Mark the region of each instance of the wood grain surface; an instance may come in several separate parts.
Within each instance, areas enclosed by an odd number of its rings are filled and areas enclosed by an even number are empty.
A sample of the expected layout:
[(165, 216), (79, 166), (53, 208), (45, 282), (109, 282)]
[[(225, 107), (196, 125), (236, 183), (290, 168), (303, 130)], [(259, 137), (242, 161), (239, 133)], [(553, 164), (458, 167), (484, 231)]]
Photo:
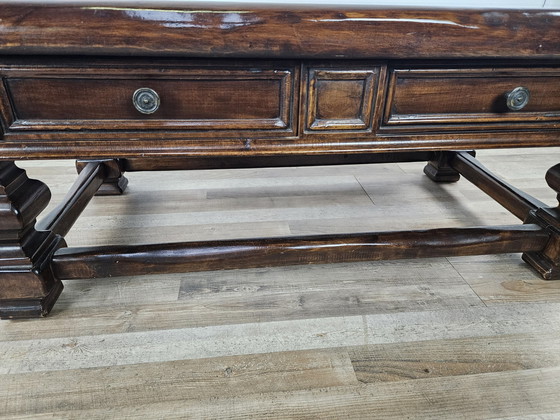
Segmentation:
[(338, 5), (287, 5), (280, 2), (266, 5), (208, 2), (177, 1), (169, 2), (156, 1), (140, 2), (127, 0), (108, 3), (90, 1), (78, 3), (70, 1), (46, 2), (7, 0), (0, 11), (0, 51), (11, 54), (155, 55), (209, 57), (344, 58), (366, 58), (374, 56), (392, 58), (417, 58), (482, 57), (560, 57), (560, 45), (557, 41), (557, 29), (560, 18), (555, 10), (491, 9), (491, 4), (480, 10), (467, 9), (387, 8), (375, 6), (345, 4), (343, 9)]
[[(519, 254), (298, 266), (69, 281), (48, 319), (0, 322), (0, 419), (122, 419), (145, 418), (234, 419), (365, 419), (439, 418), (498, 419), (558, 419), (560, 415), (560, 282), (544, 281), (522, 262)], [(122, 196), (95, 197), (66, 237), (70, 246), (245, 238), (258, 236), (299, 235), (519, 223), (514, 217), (463, 178), (454, 184), (436, 184), (422, 174), (423, 162), (316, 167), (128, 173), (129, 187)], [(477, 153), (483, 164), (545, 203), (555, 204), (556, 194), (544, 181), (545, 170), (558, 162), (559, 148), (532, 150), (496, 150)], [(62, 200), (76, 174), (72, 161), (19, 162), (31, 178), (42, 178), (53, 192), (46, 213)]]
[[(517, 69), (517, 71), (492, 69), (426, 70), (394, 69), (391, 75), (390, 90), (392, 97), (387, 104), (386, 124), (424, 124), (451, 123), (478, 124), (486, 122), (506, 122), (558, 120), (560, 105), (560, 76), (550, 69), (532, 69), (530, 73), (525, 69)], [(506, 105), (506, 96), (513, 88), (518, 86), (527, 87), (531, 96), (527, 105), (519, 112), (511, 112)]]
[[(1, 126), (0, 159), (93, 158), (200, 157), (221, 159), (297, 155), (327, 155), (446, 150), (464, 150), (505, 147), (557, 146), (560, 115), (558, 60), (494, 59), (417, 60), (412, 54), (408, 61), (388, 60), (373, 54), (366, 60), (323, 60), (219, 59), (147, 57), (94, 57), (0, 56), (0, 122)], [(160, 107), (150, 115), (139, 112), (132, 101), (135, 92), (142, 88), (152, 89), (160, 99)], [(528, 90), (530, 98), (525, 108), (514, 112), (506, 107), (508, 93), (522, 87)]]

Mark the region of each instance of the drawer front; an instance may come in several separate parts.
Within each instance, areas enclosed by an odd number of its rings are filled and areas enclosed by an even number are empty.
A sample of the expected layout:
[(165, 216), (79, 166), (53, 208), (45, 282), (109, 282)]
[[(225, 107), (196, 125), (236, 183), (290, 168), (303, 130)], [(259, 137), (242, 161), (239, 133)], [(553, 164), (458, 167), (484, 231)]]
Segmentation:
[[(395, 69), (390, 73), (389, 90), (383, 123), (388, 126), (432, 124), (445, 123), (462, 125), (492, 123), (532, 123), (553, 121), (560, 121), (560, 69), (516, 70), (468, 69), (438, 70), (415, 70)], [(513, 101), (508, 108), (508, 98)], [(516, 109), (514, 102), (522, 108)]]
[(373, 133), (376, 120), (374, 116), (378, 107), (377, 94), (381, 70), (381, 66), (360, 66), (349, 64), (344, 66), (312, 66), (304, 68), (303, 94), (305, 106), (304, 131), (308, 133), (319, 132), (324, 134), (345, 132), (362, 133)]
[[(80, 71), (62, 68), (7, 69), (2, 72), (4, 92), (11, 104), (11, 117), (6, 117), (5, 125), (9, 131), (40, 130), (149, 130), (224, 131), (248, 131), (293, 133), (294, 104), (296, 73), (296, 68), (269, 67), (223, 69), (219, 68), (161, 68), (157, 69), (88, 69)], [(148, 97), (138, 94), (143, 91), (148, 93)]]

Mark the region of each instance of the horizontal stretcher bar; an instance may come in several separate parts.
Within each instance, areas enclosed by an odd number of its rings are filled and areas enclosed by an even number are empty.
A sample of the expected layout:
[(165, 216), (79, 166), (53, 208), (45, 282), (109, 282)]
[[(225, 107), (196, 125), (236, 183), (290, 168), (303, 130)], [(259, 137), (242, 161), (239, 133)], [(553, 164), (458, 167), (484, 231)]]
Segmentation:
[(61, 248), (53, 257), (52, 266), (56, 276), (61, 279), (78, 279), (201, 271), (250, 268), (289, 265), (388, 260), (412, 258), (456, 256), (542, 251), (549, 240), (549, 232), (535, 224), (523, 225), (459, 228), (330, 235), (193, 242), (124, 246), (112, 246), (73, 248)]

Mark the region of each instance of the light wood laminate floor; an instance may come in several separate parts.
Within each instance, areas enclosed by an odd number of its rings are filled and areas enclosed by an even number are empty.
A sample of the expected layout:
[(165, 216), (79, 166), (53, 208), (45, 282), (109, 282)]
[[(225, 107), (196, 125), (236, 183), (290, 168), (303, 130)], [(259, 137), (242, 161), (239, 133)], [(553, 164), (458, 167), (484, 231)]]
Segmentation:
[[(271, 268), (66, 282), (64, 291), (50, 317), (42, 320), (0, 321), (0, 417), (4, 419), (36, 418), (117, 419), (139, 418), (302, 419), (483, 419), (559, 419), (560, 411), (560, 282), (542, 281), (516, 254)], [(158, 242), (518, 223), (516, 219), (465, 180), (452, 184), (435, 184), (422, 174), (423, 163), (355, 166), (131, 173), (128, 193), (118, 197), (95, 197), (66, 239), (70, 246)], [(560, 148), (484, 151), (477, 153), (483, 163), (507, 180), (549, 204), (556, 204), (555, 193), (543, 182), (546, 169), (560, 161)], [(44, 180), (54, 193), (50, 209), (61, 199), (76, 176), (72, 161), (21, 162), (30, 176)]]

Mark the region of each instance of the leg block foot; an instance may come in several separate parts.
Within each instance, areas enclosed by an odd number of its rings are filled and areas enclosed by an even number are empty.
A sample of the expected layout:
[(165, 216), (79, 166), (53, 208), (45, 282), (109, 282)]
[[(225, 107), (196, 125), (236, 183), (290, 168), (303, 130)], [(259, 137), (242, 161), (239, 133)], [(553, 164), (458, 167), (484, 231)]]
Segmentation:
[[(123, 166), (123, 160), (111, 159), (109, 160), (102, 160), (107, 171), (107, 175), (103, 183), (95, 195), (100, 196), (120, 195), (124, 193), (128, 184), (128, 179), (123, 176), (124, 171)], [(90, 161), (86, 160), (76, 160), (76, 167), (79, 174), (85, 166)]]
[(437, 152), (434, 159), (429, 161), (427, 165), (424, 168), (424, 173), (432, 180), (436, 182), (457, 182), (460, 178), (460, 174), (454, 169), (449, 165), (449, 163), (453, 156), (455, 152)]
[(541, 275), (543, 279), (548, 280), (560, 280), (560, 265), (556, 264), (550, 259), (542, 253), (525, 253), (521, 256), (523, 260), (530, 265)]
[(109, 179), (105, 180), (95, 195), (100, 196), (120, 195), (124, 193), (128, 184), (128, 179), (123, 176), (118, 177), (120, 178)]
[[(533, 223), (538, 224), (549, 232), (550, 238), (544, 249), (538, 252), (523, 253), (522, 259), (531, 265), (546, 280), (560, 280), (560, 206), (548, 208), (540, 208), (535, 211), (530, 212), (525, 223)], [(557, 197), (560, 203), (560, 163), (551, 168), (547, 173), (545, 179), (549, 186), (558, 193)]]
[(533, 267), (545, 280), (560, 280), (560, 217), (560, 210), (552, 208), (539, 209), (534, 212), (531, 212), (525, 223), (534, 223), (540, 225), (550, 233), (550, 238), (544, 249), (538, 252), (529, 252), (522, 255), (523, 260)]
[(57, 282), (49, 291), (45, 296), (32, 298), (0, 299), (0, 319), (20, 319), (45, 317), (51, 310), (63, 290), (63, 285), (61, 282)]

